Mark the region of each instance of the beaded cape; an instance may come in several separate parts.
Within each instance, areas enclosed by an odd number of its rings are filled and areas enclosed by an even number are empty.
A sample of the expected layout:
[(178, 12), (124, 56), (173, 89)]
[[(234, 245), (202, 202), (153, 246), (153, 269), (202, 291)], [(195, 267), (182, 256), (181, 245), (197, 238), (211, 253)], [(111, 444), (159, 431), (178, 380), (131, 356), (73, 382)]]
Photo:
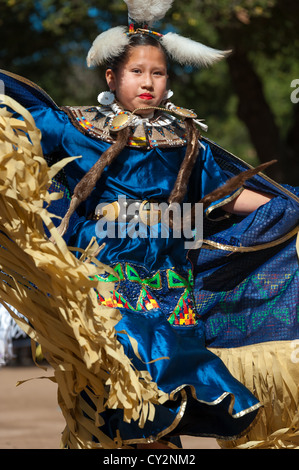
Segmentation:
[[(173, 116), (165, 111), (158, 111), (153, 119), (147, 119), (135, 117), (136, 122), (131, 125), (132, 131), (132, 135), (128, 141), (128, 145), (138, 148), (148, 148), (157, 146), (164, 147), (182, 146), (186, 145), (184, 120)], [(109, 143), (115, 143), (115, 132), (110, 131), (109, 125), (114, 117), (116, 116), (109, 106), (85, 106), (73, 107), (61, 107), (71, 119), (73, 124), (82, 132), (91, 136)]]

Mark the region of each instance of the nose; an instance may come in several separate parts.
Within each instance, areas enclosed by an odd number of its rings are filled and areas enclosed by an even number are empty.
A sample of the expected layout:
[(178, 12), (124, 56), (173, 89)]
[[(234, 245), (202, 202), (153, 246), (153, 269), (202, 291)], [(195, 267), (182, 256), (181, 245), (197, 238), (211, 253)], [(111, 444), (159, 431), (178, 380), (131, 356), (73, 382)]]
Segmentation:
[(152, 75), (149, 73), (145, 73), (143, 76), (143, 85), (142, 85), (143, 87), (148, 89), (153, 88), (153, 84)]

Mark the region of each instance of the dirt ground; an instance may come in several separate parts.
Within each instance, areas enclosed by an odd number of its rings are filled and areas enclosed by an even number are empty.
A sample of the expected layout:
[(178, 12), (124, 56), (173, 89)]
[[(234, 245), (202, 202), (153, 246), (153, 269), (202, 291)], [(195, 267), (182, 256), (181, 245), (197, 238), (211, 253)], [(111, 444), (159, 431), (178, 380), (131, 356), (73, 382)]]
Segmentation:
[[(37, 379), (40, 377), (51, 376), (51, 368), (46, 371), (35, 366), (17, 367), (0, 367), (0, 449), (59, 449), (61, 431), (64, 429), (64, 420), (56, 401), (56, 385), (48, 379)], [(219, 447), (214, 439), (204, 438), (197, 438), (183, 437), (182, 440), (184, 449), (218, 449)], [(16, 382), (36, 378), (35, 380), (30, 380), (16, 387)]]

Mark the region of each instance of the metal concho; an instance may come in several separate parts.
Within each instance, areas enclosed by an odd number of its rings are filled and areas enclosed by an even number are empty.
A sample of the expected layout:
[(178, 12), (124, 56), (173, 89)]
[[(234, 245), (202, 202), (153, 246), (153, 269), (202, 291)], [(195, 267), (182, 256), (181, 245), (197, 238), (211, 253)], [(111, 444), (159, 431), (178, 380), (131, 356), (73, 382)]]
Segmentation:
[(111, 131), (118, 131), (126, 127), (131, 123), (132, 119), (132, 118), (131, 114), (125, 111), (118, 114), (114, 117), (113, 118), (110, 124), (110, 127)]
[(177, 107), (175, 107), (171, 109), (175, 115), (181, 116), (185, 118), (193, 118), (193, 119), (197, 118), (197, 114), (190, 110), (185, 108)]

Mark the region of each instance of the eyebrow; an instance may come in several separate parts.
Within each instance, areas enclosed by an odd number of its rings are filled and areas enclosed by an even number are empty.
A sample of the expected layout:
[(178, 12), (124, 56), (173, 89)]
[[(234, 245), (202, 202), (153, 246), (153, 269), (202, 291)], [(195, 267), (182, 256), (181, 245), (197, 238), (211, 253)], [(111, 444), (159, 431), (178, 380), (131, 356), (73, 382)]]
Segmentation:
[[(133, 63), (129, 64), (129, 67), (139, 67), (141, 68), (145, 65), (143, 64), (136, 63)], [(162, 68), (166, 70), (167, 69), (166, 65), (157, 65), (152, 68), (162, 69)]]

